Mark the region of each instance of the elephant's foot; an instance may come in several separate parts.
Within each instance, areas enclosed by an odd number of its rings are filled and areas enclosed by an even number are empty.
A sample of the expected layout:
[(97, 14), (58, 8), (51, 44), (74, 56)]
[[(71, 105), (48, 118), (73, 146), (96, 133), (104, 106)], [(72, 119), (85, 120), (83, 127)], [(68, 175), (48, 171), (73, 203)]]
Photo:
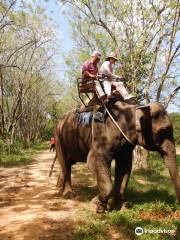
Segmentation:
[(98, 195), (94, 197), (91, 201), (92, 203), (96, 205), (96, 213), (100, 214), (105, 213), (106, 209), (106, 206), (100, 202)]
[(127, 210), (132, 208), (132, 204), (131, 203), (126, 201), (127, 202), (123, 202), (121, 206), (121, 210)]
[(106, 205), (102, 204), (103, 203), (98, 203), (96, 209), (96, 213), (101, 214), (105, 213), (106, 211)]
[(120, 210), (127, 210), (132, 208), (132, 204), (126, 201), (112, 200), (109, 205), (109, 209), (110, 211), (117, 210), (117, 211)]
[(75, 198), (76, 195), (74, 191), (70, 190), (66, 190), (68, 191), (64, 191), (62, 194), (62, 197), (66, 199), (71, 199)]
[(122, 205), (122, 203), (118, 202), (113, 202), (112, 200), (109, 204), (109, 210), (111, 211), (116, 210), (120, 210)]
[(91, 202), (96, 205), (99, 203), (99, 199), (97, 194), (95, 197), (91, 199)]
[(105, 213), (107, 209), (107, 203), (100, 201), (99, 198), (95, 197), (94, 200), (96, 201), (92, 201), (96, 204), (96, 213), (101, 214)]

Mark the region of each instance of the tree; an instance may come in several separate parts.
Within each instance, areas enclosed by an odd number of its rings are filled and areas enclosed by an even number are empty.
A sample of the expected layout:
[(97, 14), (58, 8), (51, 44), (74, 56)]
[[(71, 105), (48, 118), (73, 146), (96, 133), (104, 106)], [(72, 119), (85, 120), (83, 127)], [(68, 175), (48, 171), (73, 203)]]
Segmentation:
[(171, 120), (173, 124), (174, 135), (175, 143), (178, 145), (180, 145), (180, 124), (179, 126), (180, 118), (180, 113), (171, 113), (170, 116)]
[(43, 9), (35, 3), (29, 4), (27, 5), (23, 0), (21, 8), (16, 6), (16, 1), (1, 1), (0, 8), (0, 94), (0, 132), (2, 137), (8, 144), (12, 145), (15, 140), (21, 140), (26, 145), (40, 138), (47, 123), (47, 118), (50, 100), (56, 102), (56, 94), (60, 89), (62, 84), (58, 84), (53, 72), (55, 68), (55, 54), (59, 47), (57, 43), (58, 35), (56, 31), (56, 27), (51, 22), (44, 13)]
[(179, 71), (178, 66), (180, 59), (180, 45), (178, 37), (180, 32), (179, 25), (180, 15), (179, 0), (158, 1), (124, 0), (117, 1), (77, 0), (62, 0), (61, 2), (69, 6), (68, 16), (71, 16), (71, 22), (73, 29), (73, 33), (74, 39), (80, 52), (88, 50), (89, 52), (96, 48), (101, 48), (104, 55), (111, 50), (115, 50), (119, 53), (121, 61), (121, 73), (126, 77), (126, 83), (130, 90), (136, 94), (140, 102), (144, 99), (146, 103), (153, 101), (162, 102), (166, 108), (171, 101), (176, 95), (179, 89), (178, 82)]

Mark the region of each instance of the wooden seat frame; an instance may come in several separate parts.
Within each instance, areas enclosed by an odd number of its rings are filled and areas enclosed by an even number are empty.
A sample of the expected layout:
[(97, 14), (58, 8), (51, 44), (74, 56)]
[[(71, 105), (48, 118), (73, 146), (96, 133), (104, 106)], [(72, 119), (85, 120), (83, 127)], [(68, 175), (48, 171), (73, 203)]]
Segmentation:
[(87, 106), (84, 101), (82, 97), (82, 94), (85, 94), (90, 101), (91, 99), (89, 95), (89, 93), (91, 93), (95, 95), (97, 95), (96, 90), (95, 81), (101, 81), (101, 82), (109, 79), (107, 78), (109, 77), (107, 77), (103, 75), (102, 76), (98, 76), (97, 79), (89, 78), (77, 78), (77, 82), (78, 94), (79, 98), (85, 107), (86, 106)]
[(88, 98), (90, 101), (91, 99), (89, 95), (89, 93), (91, 93), (96, 94), (95, 81), (95, 79), (89, 78), (83, 79), (85, 78), (77, 78), (77, 82), (78, 94), (79, 97), (84, 106), (86, 106), (86, 105), (83, 99), (81, 94), (85, 94)]

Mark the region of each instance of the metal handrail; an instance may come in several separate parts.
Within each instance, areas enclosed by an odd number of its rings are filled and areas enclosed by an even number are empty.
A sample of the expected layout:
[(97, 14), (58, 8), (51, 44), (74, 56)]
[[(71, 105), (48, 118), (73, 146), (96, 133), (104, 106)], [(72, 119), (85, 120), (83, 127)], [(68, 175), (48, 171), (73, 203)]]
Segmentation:
[(85, 81), (84, 82), (92, 80), (93, 82), (94, 80), (101, 81), (107, 80), (110, 81), (108, 80), (123, 81), (124, 79), (125, 78), (115, 77), (110, 77), (107, 75), (103, 74), (99, 74), (98, 73), (97, 78), (93, 79), (95, 78), (88, 77), (84, 78), (82, 77), (77, 78), (77, 80), (81, 79)]

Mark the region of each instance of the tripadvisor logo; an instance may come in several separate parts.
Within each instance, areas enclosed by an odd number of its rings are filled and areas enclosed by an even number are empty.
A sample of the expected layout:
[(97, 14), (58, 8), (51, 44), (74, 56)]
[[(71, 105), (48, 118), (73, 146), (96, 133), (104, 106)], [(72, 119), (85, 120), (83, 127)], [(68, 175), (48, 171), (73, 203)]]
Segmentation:
[(136, 227), (135, 230), (135, 234), (139, 236), (143, 234), (144, 232), (143, 228), (141, 227)]

